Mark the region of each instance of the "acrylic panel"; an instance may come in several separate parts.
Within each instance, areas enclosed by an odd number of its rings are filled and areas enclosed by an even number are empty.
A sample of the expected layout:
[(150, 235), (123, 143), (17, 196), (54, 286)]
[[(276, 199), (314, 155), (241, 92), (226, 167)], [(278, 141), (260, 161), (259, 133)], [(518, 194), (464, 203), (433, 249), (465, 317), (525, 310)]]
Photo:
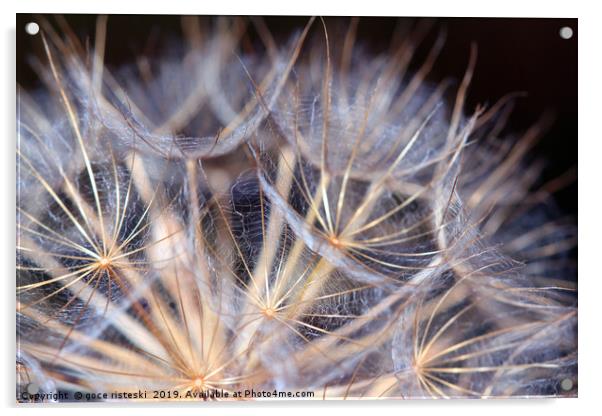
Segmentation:
[(83, 15), (22, 15), (17, 16), (17, 390), (17, 402), (131, 402), (230, 400), (275, 400), (572, 397), (577, 395), (576, 109), (577, 19), (394, 18)]

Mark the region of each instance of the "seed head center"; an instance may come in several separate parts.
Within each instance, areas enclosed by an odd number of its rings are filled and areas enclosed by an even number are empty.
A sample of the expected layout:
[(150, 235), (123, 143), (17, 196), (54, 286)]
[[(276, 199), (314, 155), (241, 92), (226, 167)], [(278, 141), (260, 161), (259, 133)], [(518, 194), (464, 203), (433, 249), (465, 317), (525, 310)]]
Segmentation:
[(98, 261), (99, 268), (105, 269), (109, 267), (111, 263), (111, 259), (103, 256)]
[(205, 380), (203, 376), (199, 376), (194, 380), (194, 384), (195, 388), (200, 389), (204, 389), (205, 385)]
[(275, 317), (276, 311), (274, 308), (270, 307), (267, 307), (262, 310), (262, 314), (268, 319), (271, 319)]
[(329, 241), (331, 245), (337, 248), (340, 248), (344, 246), (344, 243), (335, 235), (333, 235), (329, 237)]

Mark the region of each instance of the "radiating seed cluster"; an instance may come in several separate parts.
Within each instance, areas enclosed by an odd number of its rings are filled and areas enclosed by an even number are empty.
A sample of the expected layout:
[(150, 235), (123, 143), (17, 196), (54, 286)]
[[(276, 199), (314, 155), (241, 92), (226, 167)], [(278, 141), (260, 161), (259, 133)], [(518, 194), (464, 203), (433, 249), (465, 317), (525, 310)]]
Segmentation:
[[(19, 391), (33, 381), (45, 392), (176, 390), (181, 401), (189, 392), (254, 390), (313, 391), (318, 399), (544, 396), (561, 394), (560, 381), (576, 376), (576, 289), (565, 253), (574, 245), (574, 229), (550, 214), (547, 188), (533, 192), (540, 170), (522, 162), (542, 128), (538, 124), (518, 140), (500, 139), (506, 100), (466, 115), (464, 103), (477, 56), (473, 47), (463, 80), (432, 85), (426, 80), (444, 43), (441, 36), (415, 72), (408, 69), (425, 24), (413, 26), (388, 54), (371, 56), (357, 47), (355, 18), (344, 36), (333, 37), (322, 19), (312, 19), (286, 43), (273, 38), (261, 20), (218, 19), (209, 23), (184, 17), (184, 45), (162, 58), (141, 57), (125, 68), (111, 69), (104, 66), (107, 18), (99, 17), (91, 49), (64, 28), (60, 34), (50, 22), (40, 22), (45, 57), (32, 61), (46, 87), (43, 92), (18, 90), (17, 318)], [(250, 26), (263, 42), (252, 50), (241, 48)]]

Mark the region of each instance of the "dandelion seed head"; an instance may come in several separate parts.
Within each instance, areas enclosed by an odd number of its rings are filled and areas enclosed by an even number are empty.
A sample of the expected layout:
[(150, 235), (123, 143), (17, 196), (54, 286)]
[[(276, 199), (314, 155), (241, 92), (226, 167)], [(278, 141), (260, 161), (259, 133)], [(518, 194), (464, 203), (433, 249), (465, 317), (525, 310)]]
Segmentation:
[(43, 391), (169, 389), (182, 392), (221, 388), (229, 392), (245, 389), (314, 390), (329, 398), (367, 397), (474, 397), (544, 395), (576, 371), (575, 334), (575, 291), (570, 279), (550, 272), (565, 261), (575, 233), (570, 224), (556, 222), (544, 197), (529, 198), (539, 172), (522, 164), (540, 130), (536, 127), (514, 142), (498, 141), (495, 115), (505, 111), (503, 105), (466, 114), (464, 102), (477, 55), (467, 55), (466, 75), (454, 88), (450, 83), (430, 84), (428, 76), (444, 43), (439, 36), (416, 71), (409, 71), (420, 26), (392, 53), (375, 56), (353, 43), (353, 26), (340, 40), (313, 18), (286, 42), (272, 40), (260, 21), (254, 22), (264, 41), (251, 52), (242, 46), (246, 28), (241, 19), (217, 19), (207, 26), (187, 17), (183, 23), (187, 41), (156, 57), (143, 57), (119, 70), (103, 66), (100, 51), (89, 52), (78, 39), (53, 32), (52, 25), (41, 22), (45, 58), (33, 63), (46, 87), (44, 93), (21, 92), (18, 199), (18, 328), (22, 363)]

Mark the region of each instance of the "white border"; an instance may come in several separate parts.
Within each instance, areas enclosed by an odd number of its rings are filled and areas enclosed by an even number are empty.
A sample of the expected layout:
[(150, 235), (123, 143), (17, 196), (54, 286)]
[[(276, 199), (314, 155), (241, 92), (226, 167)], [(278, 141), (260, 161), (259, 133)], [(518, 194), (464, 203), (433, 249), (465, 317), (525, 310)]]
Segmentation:
[[(579, 398), (560, 400), (461, 401), (449, 402), (377, 402), (323, 403), (212, 404), (202, 407), (181, 407), (176, 412), (227, 414), (239, 413), (291, 415), (313, 413), (317, 411), (363, 414), (374, 412), (399, 415), (459, 414), (466, 416), (474, 414), (492, 416), (531, 412), (549, 416), (586, 414), (597, 406), (602, 395), (602, 347), (601, 343), (602, 293), (600, 266), (602, 257), (598, 252), (602, 247), (602, 185), (602, 154), (601, 137), (602, 117), (600, 113), (602, 94), (600, 79), (602, 71), (599, 41), (602, 37), (602, 21), (593, 1), (546, 1), (506, 0), (498, 2), (455, 0), (398, 2), (372, 0), (365, 2), (310, 0), (291, 1), (279, 0), (228, 1), (174, 0), (128, 0), (20, 0), (18, 4), (2, 0), (0, 18), (2, 22), (1, 89), (0, 112), (2, 131), (0, 205), (2, 209), (1, 226), (2, 280), (3, 284), (2, 321), (2, 405), (13, 407), (9, 412), (14, 413), (14, 313), (14, 251), (15, 219), (14, 215), (15, 175), (14, 139), (15, 133), (15, 12), (56, 13), (206, 14), (374, 15), (425, 16), (578, 17), (579, 61), (579, 192), (579, 326)], [(103, 413), (123, 410), (110, 406), (81, 408), (73, 406), (47, 407), (39, 409), (21, 408), (18, 412), (44, 411), (46, 415), (58, 414)], [(129, 409), (129, 413), (164, 414), (167, 408)], [(574, 146), (574, 137), (566, 137), (566, 146)]]
[(510, 17), (577, 17), (583, 8), (574, 4), (579, 1), (571, 2), (552, 0), (544, 3), (532, 1), (507, 0), (493, 4), (489, 2), (464, 0), (446, 1), (397, 1), (375, 0), (367, 2), (313, 0), (293, 1), (272, 0), (234, 1), (229, 0), (212, 2), (190, 0), (164, 1), (146, 1), (142, 2), (115, 0), (89, 0), (85, 1), (59, 0), (46, 1), (42, 0), (20, 0), (17, 8), (20, 12), (43, 13), (107, 13), (144, 14), (204, 14), (307, 15), (380, 16), (384, 15), (399, 16), (437, 16), (480, 17), (487, 16)]

